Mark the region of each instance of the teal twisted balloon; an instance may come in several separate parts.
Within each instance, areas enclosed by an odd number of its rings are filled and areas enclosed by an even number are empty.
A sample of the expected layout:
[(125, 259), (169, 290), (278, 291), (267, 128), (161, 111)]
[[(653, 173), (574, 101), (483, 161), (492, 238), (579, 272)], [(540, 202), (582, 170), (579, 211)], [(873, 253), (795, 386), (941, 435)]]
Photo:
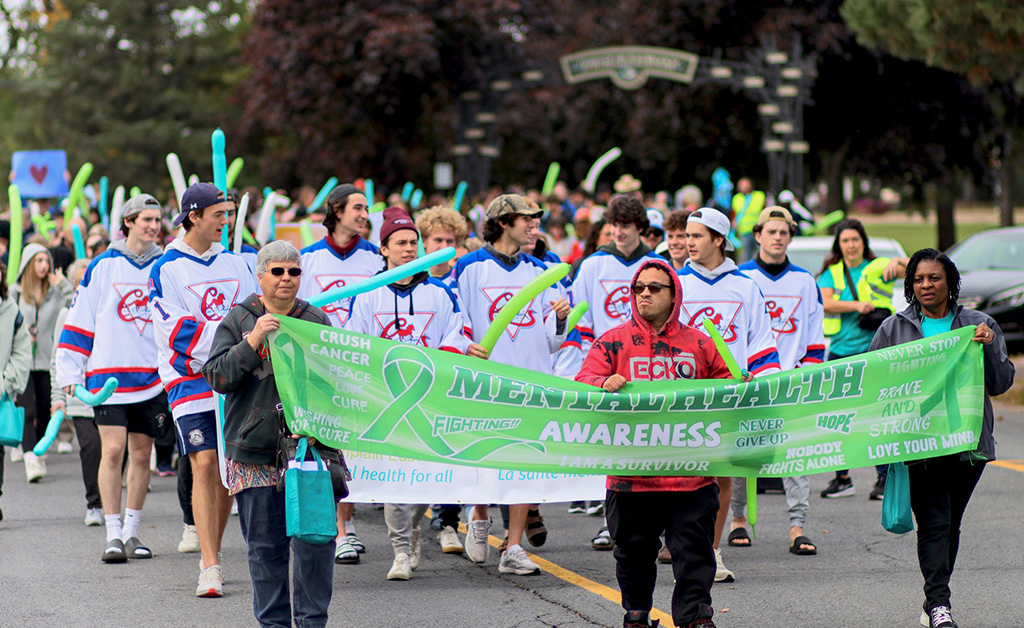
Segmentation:
[(544, 449), (540, 444), (520, 439), (504, 437), (485, 437), (456, 452), (440, 435), (434, 434), (431, 420), (418, 404), (428, 395), (434, 382), (434, 365), (423, 351), (411, 346), (397, 345), (388, 350), (384, 358), (383, 381), (394, 398), (360, 437), (363, 441), (386, 442), (402, 422), (406, 422), (414, 434), (435, 453), (446, 458), (467, 461), (478, 461), (505, 447), (523, 443), (543, 453)]

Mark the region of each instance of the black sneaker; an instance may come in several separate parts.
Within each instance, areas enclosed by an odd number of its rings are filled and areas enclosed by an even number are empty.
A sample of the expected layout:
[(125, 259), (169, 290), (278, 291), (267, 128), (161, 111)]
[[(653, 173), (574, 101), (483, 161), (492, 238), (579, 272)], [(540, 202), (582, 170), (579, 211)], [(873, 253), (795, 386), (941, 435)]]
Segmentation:
[(844, 478), (835, 477), (829, 484), (826, 489), (821, 492), (821, 497), (826, 498), (836, 498), (850, 496), (854, 495), (856, 491), (851, 478), (848, 476)]
[(651, 624), (648, 611), (626, 611), (623, 622), (623, 628), (658, 628), (660, 621), (655, 619)]
[(880, 501), (883, 499), (886, 481), (886, 476), (879, 476), (872, 490), (869, 495), (869, 500)]
[(703, 618), (699, 618), (688, 624), (687, 628), (716, 628), (716, 626), (712, 619), (704, 617)]
[(930, 623), (931, 628), (957, 628), (957, 624), (953, 621), (949, 607), (940, 605), (932, 608), (929, 613)]

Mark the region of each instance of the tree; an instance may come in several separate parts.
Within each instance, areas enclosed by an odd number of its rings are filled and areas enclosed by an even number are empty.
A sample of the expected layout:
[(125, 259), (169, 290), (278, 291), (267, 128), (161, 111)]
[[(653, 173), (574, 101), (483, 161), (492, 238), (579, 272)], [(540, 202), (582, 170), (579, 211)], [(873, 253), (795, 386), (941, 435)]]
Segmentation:
[(1021, 136), (1021, 96), (1024, 91), (1024, 15), (1018, 3), (1011, 0), (981, 0), (970, 2), (955, 0), (847, 0), (843, 7), (843, 15), (859, 37), (868, 45), (906, 59), (914, 59), (967, 77), (973, 84), (987, 88), (1001, 127), (996, 134), (994, 143), (1000, 154), (1002, 191), (1001, 220), (1004, 225), (1012, 224), (1013, 148)]
[(201, 5), (185, 0), (63, 0), (54, 4), (58, 9), (35, 22), (28, 59), (14, 84), (18, 107), (13, 119), (18, 148), (28, 149), (53, 147), (67, 150), (72, 170), (85, 161), (94, 163), (94, 179), (106, 174), (113, 185), (138, 186), (151, 193), (170, 189), (164, 158), (168, 152), (178, 152), (187, 175), (194, 171), (206, 180), (211, 178), (210, 132), (230, 117), (229, 95), (232, 83), (239, 78), (232, 62), (239, 48), (239, 33), (244, 29), (247, 3), (242, 0), (225, 0)]

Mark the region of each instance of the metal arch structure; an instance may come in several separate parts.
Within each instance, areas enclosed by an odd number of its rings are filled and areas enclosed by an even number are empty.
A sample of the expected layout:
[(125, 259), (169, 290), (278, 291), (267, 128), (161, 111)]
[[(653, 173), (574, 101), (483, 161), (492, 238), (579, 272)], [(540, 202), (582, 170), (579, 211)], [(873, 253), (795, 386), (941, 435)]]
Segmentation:
[(762, 37), (758, 48), (748, 51), (740, 61), (724, 59), (720, 50), (710, 58), (675, 49), (637, 46), (610, 47), (584, 50), (561, 57), (557, 66), (537, 67), (517, 72), (507, 71), (498, 73), (478, 89), (464, 92), (457, 97), (459, 109), (457, 139), (450, 152), (455, 161), (457, 177), (466, 181), (472, 194), (484, 190), (490, 183), (491, 161), (500, 155), (501, 143), (494, 126), (505, 95), (509, 92), (607, 79), (621, 89), (634, 90), (641, 88), (650, 78), (669, 80), (697, 87), (710, 83), (727, 85), (735, 91), (744, 93), (757, 103), (762, 122), (761, 148), (767, 157), (771, 190), (777, 193), (787, 188), (801, 197), (805, 191), (804, 156), (810, 149), (804, 135), (804, 108), (813, 104), (809, 93), (816, 75), (817, 55), (803, 53), (799, 38), (795, 36), (789, 52), (778, 50), (770, 38)]

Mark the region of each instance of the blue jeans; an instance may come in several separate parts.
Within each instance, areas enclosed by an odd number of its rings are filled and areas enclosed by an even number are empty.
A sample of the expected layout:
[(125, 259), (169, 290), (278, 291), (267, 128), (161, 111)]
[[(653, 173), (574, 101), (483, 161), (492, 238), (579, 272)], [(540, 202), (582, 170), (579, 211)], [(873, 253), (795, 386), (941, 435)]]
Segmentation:
[(325, 544), (311, 544), (289, 538), (286, 534), (284, 491), (279, 492), (275, 486), (245, 489), (236, 495), (242, 534), (245, 540), (253, 591), (254, 614), (261, 628), (292, 628), (292, 606), (289, 597), (288, 575), (289, 569), (289, 547), (294, 557), (294, 625), (298, 628), (323, 628), (327, 622), (329, 605), (332, 597), (335, 541)]

